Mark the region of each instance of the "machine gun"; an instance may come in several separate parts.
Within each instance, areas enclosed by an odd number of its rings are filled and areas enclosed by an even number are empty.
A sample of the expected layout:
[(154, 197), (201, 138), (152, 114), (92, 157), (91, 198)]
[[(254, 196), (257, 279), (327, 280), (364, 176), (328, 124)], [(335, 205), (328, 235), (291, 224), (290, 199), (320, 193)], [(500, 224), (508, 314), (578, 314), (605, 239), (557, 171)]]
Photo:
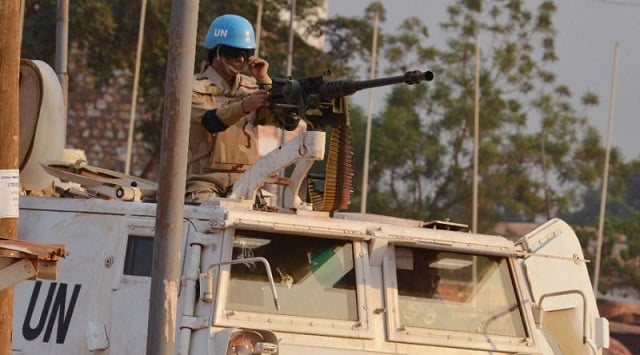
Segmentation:
[[(296, 80), (289, 78), (274, 78), (270, 89), (269, 104), (266, 110), (270, 117), (263, 116), (262, 120), (268, 120), (286, 130), (293, 130), (298, 126), (300, 118), (306, 122), (308, 130), (325, 130), (329, 126), (331, 131), (324, 177), (307, 175), (307, 194), (314, 210), (325, 211), (334, 211), (345, 210), (351, 202), (351, 194), (353, 190), (353, 150), (349, 120), (349, 112), (345, 96), (351, 95), (360, 90), (389, 85), (405, 83), (410, 85), (433, 80), (434, 74), (430, 71), (408, 71), (404, 75), (359, 81), (348, 80), (332, 80), (330, 71), (326, 71), (323, 75)], [(261, 119), (259, 112), (258, 117), (259, 124)]]
[(344, 97), (364, 89), (404, 83), (411, 85), (426, 81), (431, 81), (435, 75), (430, 71), (408, 71), (404, 75), (357, 81), (347, 79), (343, 80), (332, 80), (330, 71), (326, 71), (323, 75), (295, 80), (290, 78), (279, 77), (274, 79), (270, 90), (269, 103), (268, 109), (273, 115), (277, 125), (287, 130), (292, 130), (297, 127), (299, 119), (303, 119), (311, 130), (327, 126), (336, 126), (345, 123), (347, 109)]

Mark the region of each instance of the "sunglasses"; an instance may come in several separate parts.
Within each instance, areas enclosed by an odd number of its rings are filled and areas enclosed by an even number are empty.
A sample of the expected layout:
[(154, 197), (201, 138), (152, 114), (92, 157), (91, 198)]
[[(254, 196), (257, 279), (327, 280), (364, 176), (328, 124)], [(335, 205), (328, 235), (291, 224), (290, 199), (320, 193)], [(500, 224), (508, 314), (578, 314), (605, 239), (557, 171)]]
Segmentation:
[(227, 59), (239, 59), (241, 56), (246, 62), (249, 57), (253, 56), (255, 52), (255, 49), (245, 49), (233, 47), (225, 46), (221, 46), (219, 52), (220, 55)]

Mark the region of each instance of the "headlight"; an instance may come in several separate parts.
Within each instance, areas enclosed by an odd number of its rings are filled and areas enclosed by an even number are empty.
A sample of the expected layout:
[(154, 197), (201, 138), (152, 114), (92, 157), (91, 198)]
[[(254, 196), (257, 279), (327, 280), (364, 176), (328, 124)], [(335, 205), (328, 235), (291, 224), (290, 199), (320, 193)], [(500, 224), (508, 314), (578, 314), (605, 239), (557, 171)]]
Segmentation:
[(226, 355), (253, 355), (274, 354), (278, 354), (278, 350), (277, 339), (274, 334), (268, 331), (247, 329), (233, 329), (228, 336)]

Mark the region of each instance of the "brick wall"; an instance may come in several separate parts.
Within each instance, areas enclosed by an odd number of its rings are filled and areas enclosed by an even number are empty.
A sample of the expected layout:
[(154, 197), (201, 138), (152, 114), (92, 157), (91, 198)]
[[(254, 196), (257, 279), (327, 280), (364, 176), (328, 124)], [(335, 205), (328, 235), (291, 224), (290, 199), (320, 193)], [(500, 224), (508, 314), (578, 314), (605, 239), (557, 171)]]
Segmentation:
[[(125, 170), (128, 134), (130, 117), (133, 74), (127, 71), (116, 71), (107, 85), (99, 85), (94, 77), (85, 73), (80, 64), (70, 60), (68, 70), (69, 74), (68, 113), (66, 147), (84, 150), (89, 164), (121, 172)], [(130, 174), (155, 180), (156, 174), (153, 153), (150, 146), (142, 141), (142, 134), (134, 129)], [(149, 116), (139, 98), (136, 107), (135, 125), (139, 124), (140, 120)]]

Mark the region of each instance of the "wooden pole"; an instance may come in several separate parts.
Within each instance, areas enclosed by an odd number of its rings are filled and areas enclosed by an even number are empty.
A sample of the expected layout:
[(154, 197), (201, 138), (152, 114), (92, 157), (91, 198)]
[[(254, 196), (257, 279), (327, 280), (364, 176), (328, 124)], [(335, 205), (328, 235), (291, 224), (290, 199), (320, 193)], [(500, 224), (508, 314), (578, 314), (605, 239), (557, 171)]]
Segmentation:
[[(0, 90), (0, 152), (0, 236), (11, 239), (17, 239), (18, 219), (19, 185), (19, 80), (21, 32), (21, 21), (20, 17), (21, 1), (2, 1), (0, 5), (0, 46)], [(14, 301), (14, 287), (8, 287), (0, 291), (0, 355), (11, 355), (11, 338), (13, 323)]]

